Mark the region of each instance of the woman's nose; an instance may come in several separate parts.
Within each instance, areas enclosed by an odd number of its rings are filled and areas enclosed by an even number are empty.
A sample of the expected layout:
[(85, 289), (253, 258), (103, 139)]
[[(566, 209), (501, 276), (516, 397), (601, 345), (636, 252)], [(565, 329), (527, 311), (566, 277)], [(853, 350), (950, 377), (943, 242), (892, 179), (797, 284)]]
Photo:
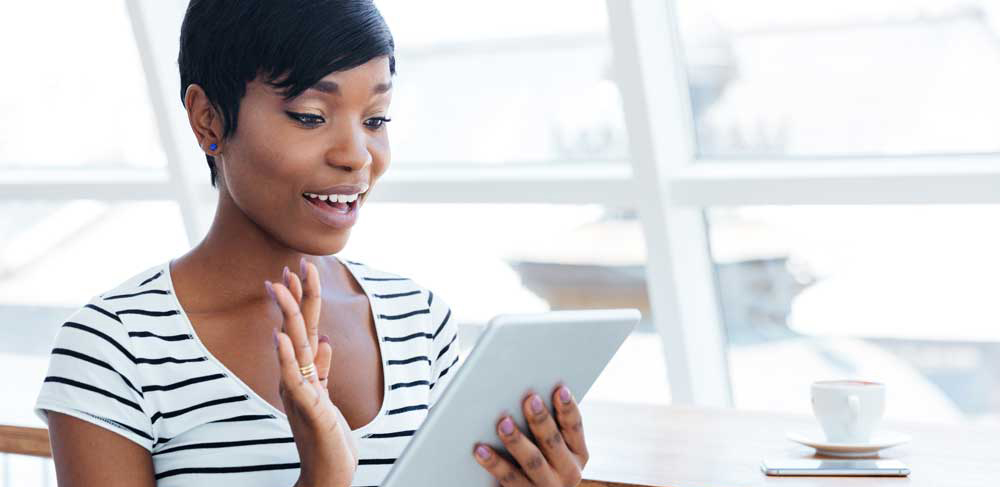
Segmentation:
[(333, 143), (326, 153), (326, 160), (329, 165), (351, 171), (360, 171), (372, 163), (372, 156), (368, 149), (367, 142), (367, 137), (362, 128), (352, 128), (338, 133)]

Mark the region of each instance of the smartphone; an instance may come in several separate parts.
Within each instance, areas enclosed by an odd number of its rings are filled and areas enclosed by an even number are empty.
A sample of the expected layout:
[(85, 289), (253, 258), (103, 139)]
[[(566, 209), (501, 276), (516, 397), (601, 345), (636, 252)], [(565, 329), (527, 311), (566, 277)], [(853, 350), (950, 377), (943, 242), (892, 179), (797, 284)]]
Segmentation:
[(762, 460), (761, 469), (766, 475), (781, 476), (907, 476), (910, 472), (909, 468), (898, 460), (859, 459), (835, 460), (805, 459), (781, 459), (777, 460)]

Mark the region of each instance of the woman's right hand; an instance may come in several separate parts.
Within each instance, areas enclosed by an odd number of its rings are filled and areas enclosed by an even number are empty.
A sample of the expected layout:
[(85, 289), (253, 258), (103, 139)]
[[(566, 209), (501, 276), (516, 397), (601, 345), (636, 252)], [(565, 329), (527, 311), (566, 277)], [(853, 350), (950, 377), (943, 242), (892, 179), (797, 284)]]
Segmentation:
[[(332, 350), (329, 340), (320, 340), (318, 330), (321, 301), (320, 286), (317, 267), (303, 259), (302, 271), (306, 276), (304, 285), (295, 273), (285, 269), (285, 284), (265, 282), (283, 315), (282, 331), (274, 331), (280, 374), (279, 391), (298, 451), (301, 465), (298, 487), (327, 486), (350, 486), (358, 463), (357, 445), (350, 428), (338, 407), (331, 402), (327, 386)], [(316, 373), (307, 378), (301, 374), (300, 367), (315, 364)]]

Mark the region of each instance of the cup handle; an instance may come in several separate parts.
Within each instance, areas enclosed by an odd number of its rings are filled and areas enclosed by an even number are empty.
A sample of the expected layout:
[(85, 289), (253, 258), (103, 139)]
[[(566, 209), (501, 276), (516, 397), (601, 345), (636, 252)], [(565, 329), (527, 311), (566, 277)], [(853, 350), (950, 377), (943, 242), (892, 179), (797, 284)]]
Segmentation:
[(852, 433), (857, 432), (860, 426), (861, 409), (859, 396), (855, 395), (850, 395), (847, 399), (851, 419), (850, 422), (850, 428)]

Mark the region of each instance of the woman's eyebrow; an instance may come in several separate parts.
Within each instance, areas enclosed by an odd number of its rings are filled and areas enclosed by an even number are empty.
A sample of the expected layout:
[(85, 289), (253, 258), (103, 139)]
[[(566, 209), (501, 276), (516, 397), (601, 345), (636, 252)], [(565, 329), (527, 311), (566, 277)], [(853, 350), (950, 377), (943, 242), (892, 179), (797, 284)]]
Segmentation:
[[(339, 85), (335, 81), (321, 80), (308, 89), (316, 90), (324, 93), (340, 95)], [(389, 82), (376, 84), (373, 90), (373, 95), (385, 93), (389, 91), (392, 87), (391, 79)]]

